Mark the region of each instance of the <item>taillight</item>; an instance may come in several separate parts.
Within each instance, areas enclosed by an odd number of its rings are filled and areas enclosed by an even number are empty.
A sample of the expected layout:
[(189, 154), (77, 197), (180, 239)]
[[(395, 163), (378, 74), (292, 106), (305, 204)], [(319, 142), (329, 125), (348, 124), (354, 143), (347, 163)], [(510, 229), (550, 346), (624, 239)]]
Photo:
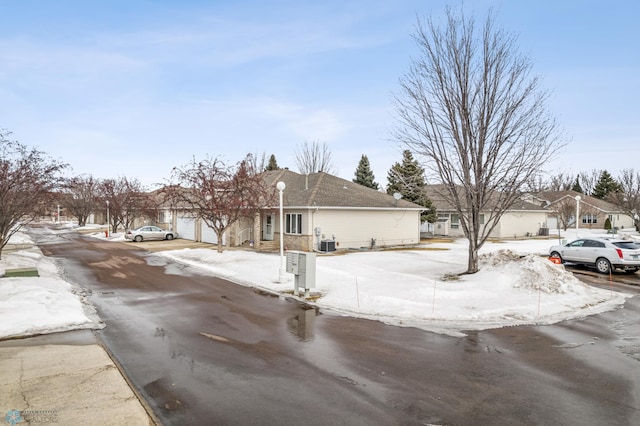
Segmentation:
[(621, 249), (617, 248), (616, 251), (620, 259), (623, 259), (623, 253)]

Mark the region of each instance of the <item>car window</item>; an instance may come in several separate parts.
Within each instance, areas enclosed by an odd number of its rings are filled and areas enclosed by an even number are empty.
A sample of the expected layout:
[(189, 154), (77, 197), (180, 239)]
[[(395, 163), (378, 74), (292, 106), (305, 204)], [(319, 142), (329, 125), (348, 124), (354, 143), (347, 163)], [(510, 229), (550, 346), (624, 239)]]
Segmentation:
[(622, 241), (620, 242), (614, 242), (613, 244), (618, 247), (624, 249), (637, 249), (638, 247), (636, 243), (629, 241)]
[(568, 244), (568, 246), (573, 247), (582, 247), (584, 244), (585, 240), (577, 240)]
[(605, 248), (606, 246), (604, 242), (598, 241), (592, 241), (593, 243), (593, 247), (601, 248)]

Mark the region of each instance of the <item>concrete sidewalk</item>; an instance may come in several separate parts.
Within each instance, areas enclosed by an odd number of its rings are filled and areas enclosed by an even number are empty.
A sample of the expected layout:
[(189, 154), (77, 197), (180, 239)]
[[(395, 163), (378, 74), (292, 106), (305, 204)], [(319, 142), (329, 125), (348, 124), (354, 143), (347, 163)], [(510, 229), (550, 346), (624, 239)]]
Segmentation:
[(0, 348), (0, 424), (53, 424), (76, 425), (152, 425), (156, 424), (146, 411), (112, 360), (101, 346), (95, 343), (83, 345), (49, 344), (32, 346), (8, 346), (6, 340)]

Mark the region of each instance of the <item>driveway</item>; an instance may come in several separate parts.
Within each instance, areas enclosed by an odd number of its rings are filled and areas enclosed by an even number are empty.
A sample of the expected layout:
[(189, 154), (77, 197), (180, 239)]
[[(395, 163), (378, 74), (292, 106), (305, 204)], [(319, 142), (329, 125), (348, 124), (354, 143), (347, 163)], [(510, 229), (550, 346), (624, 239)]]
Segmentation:
[(45, 254), (59, 258), (67, 277), (91, 291), (91, 300), (108, 327), (97, 332), (136, 388), (165, 424), (248, 424), (309, 425), (434, 424), (460, 425), (565, 424), (640, 425), (640, 304), (637, 297), (629, 299), (623, 309), (583, 319), (542, 327), (515, 327), (469, 333), (465, 338), (448, 337), (415, 329), (388, 326), (378, 322), (328, 315), (286, 298), (271, 296), (204, 274), (154, 255), (152, 247), (166, 247), (167, 242), (131, 243), (113, 243), (78, 236), (41, 246)]

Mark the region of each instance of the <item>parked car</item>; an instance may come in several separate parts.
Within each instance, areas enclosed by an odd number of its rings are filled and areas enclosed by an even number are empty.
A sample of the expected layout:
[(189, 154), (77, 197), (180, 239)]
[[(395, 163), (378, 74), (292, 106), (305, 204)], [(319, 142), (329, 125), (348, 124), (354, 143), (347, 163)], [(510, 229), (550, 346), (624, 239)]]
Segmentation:
[(140, 242), (144, 240), (171, 240), (178, 237), (177, 232), (171, 231), (167, 231), (160, 228), (156, 226), (145, 226), (132, 230), (128, 230), (125, 234), (125, 239), (134, 241), (136, 242)]
[(549, 252), (551, 257), (555, 257), (560, 258), (563, 263), (567, 262), (596, 268), (598, 272), (608, 274), (613, 268), (622, 270), (633, 273), (640, 269), (640, 246), (636, 243), (632, 241), (614, 238), (582, 238), (574, 240), (564, 245), (557, 245), (550, 248)]

